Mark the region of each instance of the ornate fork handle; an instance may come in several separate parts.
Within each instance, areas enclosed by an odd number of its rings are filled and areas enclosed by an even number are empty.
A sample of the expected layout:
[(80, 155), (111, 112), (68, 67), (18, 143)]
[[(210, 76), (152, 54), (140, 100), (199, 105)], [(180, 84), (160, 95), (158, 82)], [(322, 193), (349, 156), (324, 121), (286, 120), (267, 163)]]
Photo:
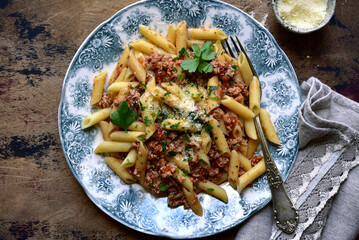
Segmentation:
[(282, 178), (278, 169), (270, 153), (260, 122), (259, 116), (256, 116), (254, 120), (255, 126), (259, 137), (266, 166), (266, 171), (268, 183), (269, 184), (272, 196), (274, 218), (278, 227), (284, 232), (289, 234), (294, 232), (298, 223), (299, 219), (298, 212), (292, 203), (284, 187)]

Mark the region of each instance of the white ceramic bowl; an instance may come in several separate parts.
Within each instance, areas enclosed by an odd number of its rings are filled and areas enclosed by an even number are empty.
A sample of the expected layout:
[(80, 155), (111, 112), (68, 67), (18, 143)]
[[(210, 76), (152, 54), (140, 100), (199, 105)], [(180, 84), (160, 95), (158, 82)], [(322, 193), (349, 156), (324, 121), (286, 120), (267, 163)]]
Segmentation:
[(333, 15), (335, 10), (336, 0), (328, 0), (328, 2), (326, 12), (326, 16), (324, 20), (319, 24), (311, 28), (299, 28), (295, 26), (289, 24), (283, 20), (278, 11), (277, 5), (278, 1), (279, 0), (272, 0), (272, 6), (276, 17), (280, 24), (285, 28), (293, 32), (303, 34), (312, 32), (320, 29), (326, 25), (330, 20)]

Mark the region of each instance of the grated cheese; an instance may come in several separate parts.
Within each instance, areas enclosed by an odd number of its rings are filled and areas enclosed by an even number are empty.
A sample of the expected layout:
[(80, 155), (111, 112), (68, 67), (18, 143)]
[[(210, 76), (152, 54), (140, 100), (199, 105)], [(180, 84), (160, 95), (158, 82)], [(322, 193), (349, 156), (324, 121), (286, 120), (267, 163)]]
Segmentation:
[(312, 28), (321, 23), (325, 19), (327, 6), (327, 0), (278, 0), (277, 5), (278, 11), (281, 17), (286, 23), (299, 28)]

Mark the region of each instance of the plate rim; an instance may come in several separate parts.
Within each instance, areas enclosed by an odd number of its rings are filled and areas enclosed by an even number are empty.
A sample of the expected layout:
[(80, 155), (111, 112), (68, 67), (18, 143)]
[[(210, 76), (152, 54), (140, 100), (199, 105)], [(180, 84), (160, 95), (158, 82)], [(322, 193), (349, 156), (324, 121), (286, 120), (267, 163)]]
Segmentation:
[[(132, 230), (154, 236), (166, 237), (174, 239), (188, 239), (201, 238), (216, 235), (227, 231), (232, 228), (241, 224), (267, 205), (272, 199), (271, 194), (259, 205), (240, 222), (236, 222), (229, 225), (217, 232), (207, 233), (200, 236), (175, 236), (164, 233), (160, 235), (148, 230), (140, 228), (135, 228), (126, 222), (117, 219), (109, 213), (99, 204), (97, 200), (92, 194), (88, 192), (86, 188), (75, 172), (73, 168), (71, 168), (69, 160), (64, 150), (64, 140), (61, 133), (61, 129), (62, 125), (61, 120), (61, 114), (63, 113), (64, 97), (65, 93), (64, 91), (66, 80), (69, 76), (72, 66), (78, 58), (84, 47), (97, 31), (116, 17), (123, 11), (146, 2), (151, 2), (154, 0), (140, 0), (120, 9), (109, 18), (102, 22), (89, 33), (77, 50), (68, 66), (66, 73), (63, 80), (61, 97), (58, 109), (58, 124), (61, 147), (68, 166), (78, 183), (89, 198), (101, 211), (114, 220)], [(244, 11), (226, 2), (219, 0), (204, 0), (210, 2), (215, 2), (226, 5), (228, 7), (240, 12), (250, 19), (262, 30), (270, 37), (271, 41), (280, 51), (288, 64), (292, 74), (296, 81), (296, 87), (299, 93), (299, 104), (296, 108), (296, 111), (292, 114), (294, 115), (299, 113), (299, 109), (303, 101), (300, 92), (300, 88), (298, 78), (291, 62), (283, 50), (278, 44), (276, 40), (269, 30), (256, 19)], [(299, 135), (296, 137), (297, 147), (293, 155), (293, 160), (286, 172), (286, 176), (282, 176), (284, 182), (287, 179), (293, 167), (296, 160), (299, 149)], [(298, 129), (298, 120), (296, 124), (296, 129)]]

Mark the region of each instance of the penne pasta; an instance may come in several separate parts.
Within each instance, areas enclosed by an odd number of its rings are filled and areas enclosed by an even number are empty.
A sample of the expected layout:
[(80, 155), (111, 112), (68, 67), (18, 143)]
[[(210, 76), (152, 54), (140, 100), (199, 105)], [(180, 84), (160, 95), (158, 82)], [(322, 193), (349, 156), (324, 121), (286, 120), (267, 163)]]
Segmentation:
[(136, 181), (134, 177), (123, 167), (121, 165), (122, 161), (113, 157), (106, 157), (105, 160), (108, 166), (124, 181), (129, 184), (131, 183), (135, 183)]
[(267, 111), (264, 109), (260, 109), (260, 121), (265, 134), (268, 140), (273, 143), (279, 145), (281, 144), (276, 132), (273, 124), (270, 118), (268, 111)]
[(131, 47), (148, 55), (155, 53), (166, 55), (174, 56), (176, 55), (172, 55), (165, 51), (159, 48), (153, 44), (146, 41), (142, 39), (138, 40), (137, 40), (130, 43)]
[(187, 48), (191, 48), (194, 44), (198, 44), (196, 45), (201, 46), (203, 45), (205, 41), (204, 40), (188, 39), (187, 40)]
[(83, 119), (81, 127), (83, 128), (81, 129), (85, 129), (94, 125), (106, 119), (110, 116), (111, 112), (111, 108), (105, 108), (103, 109), (98, 111)]
[(210, 118), (209, 123), (212, 127), (213, 134), (215, 143), (216, 143), (217, 148), (222, 155), (226, 156), (230, 156), (230, 150), (227, 143), (226, 139), (220, 127), (219, 123), (216, 119), (212, 118)]
[(155, 131), (156, 130), (155, 123), (158, 113), (159, 105), (158, 101), (147, 91), (145, 91), (145, 93), (141, 96), (140, 101), (140, 107), (141, 115), (145, 125), (145, 137), (146, 139), (150, 138)]
[(129, 54), (130, 50), (130, 49), (127, 44), (117, 64), (110, 77), (109, 82), (111, 84), (117, 79), (121, 72), (121, 70), (127, 66), (127, 58)]
[(138, 80), (142, 83), (145, 84), (146, 80), (146, 72), (144, 68), (138, 60), (135, 55), (133, 51), (130, 51), (129, 58), (128, 56), (128, 61), (127, 63), (129, 68), (133, 73)]
[(236, 189), (237, 185), (238, 177), (239, 173), (240, 161), (239, 155), (234, 149), (231, 153), (231, 156), (229, 164), (228, 175), (228, 180), (231, 186)]
[(246, 57), (243, 52), (241, 52), (238, 58), (238, 65), (242, 76), (246, 85), (249, 86), (253, 78), (253, 74), (248, 62), (248, 61)]
[(110, 134), (110, 138), (112, 141), (125, 142), (132, 142), (141, 141), (140, 138), (145, 136), (145, 132), (131, 131), (116, 131)]
[(174, 54), (176, 54), (175, 50), (176, 50), (175, 46), (167, 39), (160, 34), (156, 32), (148, 27), (143, 25), (139, 25), (139, 30), (141, 34), (156, 45), (163, 49), (169, 53)]
[(136, 161), (134, 173), (138, 178), (141, 184), (143, 185), (145, 180), (146, 169), (146, 165), (148, 156), (148, 150), (144, 143), (140, 141), (140, 145), (138, 150), (137, 159)]
[(106, 121), (100, 121), (99, 124), (100, 129), (104, 140), (106, 141), (110, 141), (110, 138), (108, 132), (108, 127), (109, 123)]
[(219, 81), (218, 76), (214, 76), (208, 80), (207, 89), (208, 97), (207, 102), (207, 106), (206, 110), (207, 114), (211, 112), (211, 111), (219, 106), (219, 102), (220, 98), (218, 89), (219, 83)]
[(246, 118), (248, 119), (244, 119), (244, 123), (246, 135), (250, 138), (254, 140), (258, 139), (257, 138), (257, 135), (254, 123), (253, 118)]
[(193, 28), (189, 28), (188, 31), (188, 33), (191, 38), (192, 39), (211, 40), (223, 40), (227, 38), (227, 36), (222, 30), (218, 29), (211, 29)]
[(126, 90), (123, 92), (127, 92), (129, 87), (137, 87), (139, 83), (137, 82), (115, 82), (109, 86), (108, 91), (110, 93), (115, 93), (121, 91), (121, 89), (122, 89)]
[(171, 24), (169, 24), (167, 36), (167, 38), (171, 43), (175, 45), (176, 43), (176, 28)]
[(104, 70), (95, 75), (94, 80), (92, 93), (90, 103), (91, 107), (92, 106), (100, 101), (102, 97), (103, 93), (104, 86), (106, 78), (107, 72), (108, 71)]
[(263, 159), (259, 162), (252, 168), (238, 178), (237, 190), (240, 194), (246, 186), (250, 183), (251, 183), (260, 176), (264, 173), (265, 173), (266, 169), (264, 159)]
[(128, 142), (118, 142), (108, 141), (104, 141), (98, 145), (94, 151), (94, 153), (103, 153), (120, 152), (129, 152), (132, 146), (132, 143)]
[(253, 78), (250, 84), (249, 91), (249, 107), (252, 112), (257, 116), (258, 116), (260, 109), (260, 85), (259, 81), (257, 77), (253, 77)]
[(202, 206), (201, 206), (196, 193), (193, 191), (189, 191), (184, 187), (183, 186), (183, 191), (189, 205), (194, 213), (199, 216), (203, 216), (203, 211)]
[(127, 128), (127, 130), (136, 131), (145, 132), (146, 126), (143, 122), (135, 121)]
[(209, 158), (207, 154), (201, 149), (202, 150), (197, 150), (196, 152), (198, 156), (198, 161), (199, 161), (201, 166), (207, 169), (209, 169), (211, 167)]
[(226, 191), (222, 188), (216, 184), (212, 182), (208, 181), (202, 182), (204, 181), (201, 181), (197, 183), (198, 187), (199, 188), (209, 194), (221, 200), (226, 203), (228, 202), (228, 197)]
[(165, 119), (161, 124), (164, 129), (177, 131), (192, 132), (197, 132), (201, 130), (201, 125), (197, 123), (191, 123), (185, 120), (169, 119)]
[(233, 98), (226, 95), (225, 95), (221, 101), (221, 104), (225, 106), (240, 116), (244, 118), (251, 118), (255, 117), (255, 114), (247, 107), (240, 103), (239, 103), (233, 99)]
[(249, 171), (252, 167), (250, 160), (247, 158), (246, 158), (244, 154), (240, 152), (236, 153), (238, 154), (238, 158), (240, 163), (245, 171)]
[(188, 161), (185, 158), (183, 154), (177, 154), (176, 156), (172, 157), (171, 156), (168, 160), (175, 165), (181, 169), (185, 170), (188, 173), (190, 173), (190, 169)]
[(249, 159), (251, 159), (254, 155), (257, 149), (259, 142), (259, 140), (249, 139), (248, 142), (247, 148), (247, 152), (246, 157)]
[(175, 36), (176, 42), (176, 50), (178, 54), (182, 49), (182, 48), (186, 49), (187, 45), (187, 24), (185, 20), (182, 20), (177, 26), (175, 32), (176, 38)]
[(193, 191), (193, 184), (190, 178), (190, 177), (177, 167), (173, 174), (173, 177), (180, 183), (189, 191)]
[(127, 155), (126, 157), (121, 164), (121, 167), (126, 168), (128, 168), (134, 166), (136, 162), (137, 158), (137, 153), (135, 149), (132, 149)]

